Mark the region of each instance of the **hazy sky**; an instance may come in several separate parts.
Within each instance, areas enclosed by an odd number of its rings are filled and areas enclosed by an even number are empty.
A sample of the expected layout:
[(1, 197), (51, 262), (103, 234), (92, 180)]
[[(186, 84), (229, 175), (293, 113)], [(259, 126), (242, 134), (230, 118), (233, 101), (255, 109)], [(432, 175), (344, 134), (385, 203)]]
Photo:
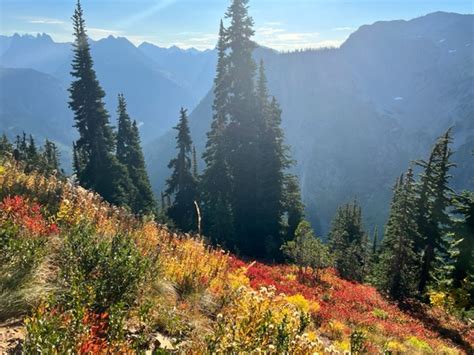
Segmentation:
[[(250, 0), (250, 12), (255, 21), (256, 39), (260, 44), (281, 50), (338, 45), (352, 32), (362, 25), (372, 23), (379, 20), (409, 19), (437, 11), (443, 11), (463, 13), (473, 13), (473, 0), (274, 0)], [(89, 35), (95, 40), (110, 35), (127, 37), (136, 44), (146, 41), (165, 46), (195, 47), (199, 49), (212, 48), (216, 42), (219, 21), (231, 0), (82, 0)], [(71, 25), (70, 20), (75, 4), (75, 0), (0, 0), (0, 33), (8, 35), (15, 33), (49, 33), (57, 42), (71, 41)]]

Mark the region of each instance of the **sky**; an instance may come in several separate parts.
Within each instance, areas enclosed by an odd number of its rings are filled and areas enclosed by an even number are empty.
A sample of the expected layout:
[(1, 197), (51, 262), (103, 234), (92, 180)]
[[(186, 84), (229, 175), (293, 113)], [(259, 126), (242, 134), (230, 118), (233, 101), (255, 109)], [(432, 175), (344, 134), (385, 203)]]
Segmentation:
[[(353, 32), (360, 26), (381, 20), (410, 19), (437, 11), (464, 13), (473, 13), (474, 2), (470, 0), (278, 0), (250, 0), (250, 13), (255, 22), (255, 39), (259, 44), (279, 50), (289, 50), (338, 46)], [(137, 45), (145, 41), (164, 47), (175, 45), (184, 48), (194, 47), (201, 50), (215, 47), (219, 23), (231, 0), (82, 0), (89, 37), (96, 40), (110, 35), (125, 37)], [(72, 28), (70, 18), (74, 10), (75, 0), (0, 0), (0, 34), (9, 35), (16, 33), (25, 34), (48, 33), (56, 42), (67, 42), (72, 40)]]

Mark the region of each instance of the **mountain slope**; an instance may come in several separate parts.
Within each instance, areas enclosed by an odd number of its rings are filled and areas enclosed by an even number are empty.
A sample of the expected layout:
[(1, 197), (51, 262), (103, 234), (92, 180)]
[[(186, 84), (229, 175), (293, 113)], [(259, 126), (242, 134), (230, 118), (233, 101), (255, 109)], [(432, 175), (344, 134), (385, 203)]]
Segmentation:
[[(362, 26), (338, 49), (310, 51), (282, 54), (270, 52), (255, 55), (264, 58), (267, 71), (270, 91), (280, 101), (283, 111), (283, 128), (298, 164), (295, 169), (299, 176), (309, 219), (321, 234), (328, 231), (332, 216), (339, 205), (353, 198), (360, 199), (368, 228), (385, 223), (392, 187), (396, 177), (407, 169), (410, 161), (425, 157), (436, 137), (449, 127), (454, 126), (455, 148), (461, 150), (454, 158), (460, 167), (455, 172), (454, 187), (459, 188), (474, 188), (471, 176), (473, 162), (467, 150), (473, 145), (474, 85), (474, 55), (470, 47), (473, 37), (474, 16), (443, 13), (436, 13), (409, 21), (378, 22), (369, 26)], [(172, 133), (161, 138), (147, 148), (149, 162), (155, 169), (155, 189), (158, 193), (163, 187), (163, 172), (173, 151)], [(190, 116), (190, 123), (197, 150), (202, 151), (206, 139), (205, 133), (210, 127), (212, 96), (208, 95)]]
[[(402, 308), (386, 299), (371, 286), (343, 280), (331, 269), (319, 270), (318, 276), (309, 268), (302, 269), (294, 265), (270, 265), (254, 262), (244, 262), (224, 251), (207, 246), (202, 238), (176, 234), (148, 219), (142, 219), (105, 202), (97, 195), (73, 184), (33, 173), (25, 174), (17, 162), (0, 160), (0, 224), (5, 258), (0, 259), (2, 274), (0, 281), (0, 352), (6, 353), (18, 344), (24, 353), (166, 353), (170, 352), (189, 353), (285, 353), (298, 354), (354, 352), (356, 346), (368, 353), (445, 354), (471, 354), (474, 342), (474, 329), (442, 309), (410, 301)], [(14, 337), (19, 334), (26, 335), (20, 343)], [(31, 181), (39, 182), (32, 188)]]
[(76, 135), (73, 125), (72, 114), (68, 107), (68, 98), (66, 89), (61, 81), (49, 75), (30, 69), (12, 69), (0, 68), (0, 132), (5, 132), (12, 140), (16, 135), (20, 135), (24, 132), (34, 135), (35, 139), (42, 144), (46, 138), (58, 143), (66, 170), (70, 165), (70, 148)]
[[(157, 62), (157, 58), (150, 58), (125, 38), (110, 37), (97, 41), (91, 41), (91, 49), (97, 74), (100, 81), (106, 93), (106, 106), (113, 117), (115, 113), (118, 93), (125, 93), (130, 111), (134, 118), (141, 123), (142, 136), (144, 141), (150, 140), (162, 134), (172, 127), (181, 107), (185, 106), (191, 109), (199, 102), (200, 97), (197, 97), (194, 88), (191, 84), (180, 82), (176, 77), (175, 73), (171, 73), (162, 68)], [(72, 57), (72, 49), (71, 44), (54, 42), (47, 34), (34, 36), (28, 35), (21, 36), (2, 37), (1, 44), (3, 54), (0, 57), (0, 66), (10, 68), (30, 68), (49, 74), (59, 79), (66, 89), (71, 81), (70, 72), (70, 65)], [(192, 67), (188, 72), (199, 78), (203, 69), (200, 67), (209, 65), (203, 62)], [(196, 79), (200, 92), (207, 91), (209, 87), (208, 81)], [(176, 52), (172, 49), (164, 49), (164, 57), (169, 52)], [(177, 55), (188, 56), (187, 51)], [(9, 90), (9, 86), (4, 86), (4, 90)], [(198, 58), (201, 52), (193, 55)]]

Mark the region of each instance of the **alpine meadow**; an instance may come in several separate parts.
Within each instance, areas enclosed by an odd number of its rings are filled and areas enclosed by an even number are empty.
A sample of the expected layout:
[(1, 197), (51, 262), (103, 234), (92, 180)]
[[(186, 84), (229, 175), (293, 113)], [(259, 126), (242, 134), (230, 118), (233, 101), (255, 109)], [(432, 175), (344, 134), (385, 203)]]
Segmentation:
[(124, 0), (111, 2), (103, 0), (0, 0), (0, 354), (467, 354), (474, 354), (474, 15), (471, 1), (377, 0), (359, 1), (253, 0)]

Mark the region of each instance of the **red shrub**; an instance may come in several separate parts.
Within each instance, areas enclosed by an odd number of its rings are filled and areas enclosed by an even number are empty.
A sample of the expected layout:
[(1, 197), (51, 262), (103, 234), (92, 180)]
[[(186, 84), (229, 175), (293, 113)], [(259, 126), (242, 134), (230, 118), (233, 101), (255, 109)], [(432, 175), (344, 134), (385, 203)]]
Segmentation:
[(44, 217), (41, 210), (41, 206), (38, 204), (27, 200), (20, 196), (15, 196), (13, 197), (5, 197), (0, 204), (0, 222), (10, 221), (19, 227), (27, 231), (33, 237), (56, 234), (60, 232), (56, 224), (48, 222)]

